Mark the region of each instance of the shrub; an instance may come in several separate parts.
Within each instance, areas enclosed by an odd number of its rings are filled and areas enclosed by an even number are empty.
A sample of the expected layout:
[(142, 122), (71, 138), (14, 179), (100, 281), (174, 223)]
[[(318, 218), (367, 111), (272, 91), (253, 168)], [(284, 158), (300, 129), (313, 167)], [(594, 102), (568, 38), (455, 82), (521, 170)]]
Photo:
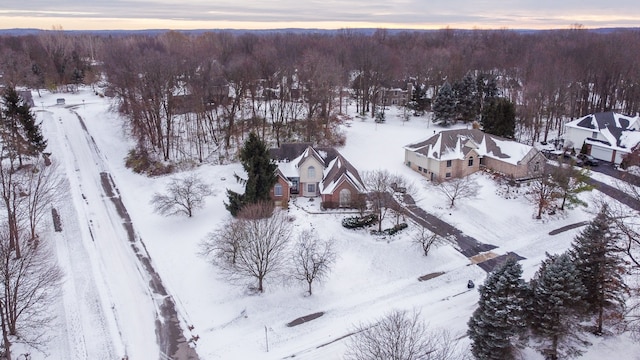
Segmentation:
[(407, 223), (401, 223), (396, 225), (391, 228), (388, 228), (381, 231), (372, 230), (371, 233), (373, 235), (387, 235), (392, 236), (396, 234), (400, 231), (408, 227)]
[(378, 219), (376, 214), (370, 214), (360, 217), (347, 217), (342, 220), (342, 226), (348, 229), (356, 229), (370, 226), (376, 223)]
[(125, 166), (133, 170), (134, 172), (151, 176), (155, 176), (173, 173), (173, 166), (169, 164), (166, 165), (159, 161), (152, 159), (148, 152), (143, 149), (131, 149), (128, 153), (125, 159)]

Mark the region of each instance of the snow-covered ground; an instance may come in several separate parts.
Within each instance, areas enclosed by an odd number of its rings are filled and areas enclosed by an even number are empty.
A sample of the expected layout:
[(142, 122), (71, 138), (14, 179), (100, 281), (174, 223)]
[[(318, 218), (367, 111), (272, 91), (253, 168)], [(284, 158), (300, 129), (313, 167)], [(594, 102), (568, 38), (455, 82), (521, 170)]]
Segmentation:
[[(467, 321), (476, 306), (477, 291), (466, 291), (469, 278), (480, 285), (487, 274), (450, 246), (437, 247), (426, 258), (411, 241), (412, 227), (394, 237), (381, 239), (363, 232), (345, 230), (340, 224), (343, 214), (310, 214), (304, 210), (318, 206), (300, 198), (289, 209), (297, 231), (312, 229), (322, 238), (334, 240), (339, 257), (329, 278), (315, 288), (313, 296), (305, 296), (304, 285), (280, 279), (267, 280), (265, 294), (251, 295), (245, 287), (228, 283), (205, 258), (198, 255), (200, 242), (230, 216), (223, 206), (226, 188), (240, 190), (232, 175), (242, 170), (239, 164), (220, 166), (205, 165), (193, 170), (210, 184), (214, 194), (207, 199), (206, 206), (192, 217), (163, 217), (154, 213), (149, 203), (154, 192), (163, 192), (171, 176), (150, 178), (135, 174), (124, 167), (124, 157), (131, 147), (119, 117), (111, 111), (109, 102), (85, 89), (76, 94), (34, 94), (38, 117), (42, 122), (53, 160), (69, 178), (60, 206), (64, 231), (49, 236), (56, 243), (59, 259), (66, 273), (63, 298), (58, 307), (60, 324), (49, 349), (50, 359), (118, 359), (126, 355), (131, 359), (159, 359), (154, 320), (157, 309), (145, 277), (108, 200), (103, 196), (96, 170), (107, 171), (111, 174), (134, 225), (166, 287), (176, 303), (184, 329), (194, 327), (185, 337), (198, 336), (195, 346), (201, 359), (280, 359), (293, 356), (297, 359), (341, 359), (347, 340), (334, 341), (351, 332), (356, 324), (373, 321), (393, 309), (418, 310), (431, 328), (446, 328), (456, 335), (465, 334)], [(477, 198), (460, 201), (454, 209), (449, 209), (443, 196), (403, 164), (405, 145), (427, 137), (440, 130), (424, 118), (412, 118), (407, 123), (391, 108), (383, 125), (353, 117), (344, 128), (348, 143), (338, 150), (361, 171), (384, 169), (404, 176), (417, 185), (419, 205), (479, 240), (499, 247), (493, 251), (499, 255), (512, 250), (527, 259), (522, 262), (527, 279), (533, 275), (545, 253), (563, 252), (580, 229), (574, 229), (550, 237), (549, 232), (562, 226), (592, 219), (591, 209), (574, 209), (561, 216), (535, 221), (533, 207), (521, 196), (505, 199), (488, 175), (473, 175), (482, 186)], [(618, 359), (638, 359), (640, 347), (624, 335), (611, 341), (596, 340), (583, 359), (600, 359), (614, 353)], [(325, 316), (295, 327), (284, 325), (297, 317), (323, 311)], [(417, 277), (434, 272), (445, 272), (442, 276), (420, 283)], [(83, 119), (92, 139), (87, 140), (72, 109)], [(542, 359), (536, 352), (527, 351), (527, 359)], [(595, 191), (583, 197), (588, 200), (603, 195)], [(66, 107), (55, 104), (58, 97), (66, 98)], [(43, 358), (43, 354), (32, 354), (34, 359)]]

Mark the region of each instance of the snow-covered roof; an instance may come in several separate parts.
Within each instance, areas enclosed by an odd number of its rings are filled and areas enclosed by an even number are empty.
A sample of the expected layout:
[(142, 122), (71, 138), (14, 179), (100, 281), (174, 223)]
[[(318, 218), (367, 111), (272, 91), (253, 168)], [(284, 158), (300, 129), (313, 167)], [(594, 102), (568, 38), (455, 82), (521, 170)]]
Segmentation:
[(349, 182), (358, 192), (362, 193), (366, 192), (365, 186), (356, 169), (343, 157), (339, 154), (335, 159), (331, 161), (323, 173), (323, 180), (320, 184), (320, 190), (321, 194), (329, 194), (333, 193), (336, 187), (340, 184), (345, 181)]
[[(610, 111), (592, 114), (585, 116), (570, 122), (565, 125), (568, 128), (580, 129), (591, 132), (596, 132), (602, 135), (602, 138), (598, 137), (596, 143), (600, 143), (604, 144), (603, 140), (609, 143), (608, 146), (612, 148), (627, 148), (621, 142), (622, 133), (640, 129), (640, 117), (631, 117), (616, 113)], [(596, 139), (589, 139), (593, 142)]]
[(346, 180), (358, 191), (362, 193), (366, 192), (364, 184), (356, 168), (347, 161), (338, 151), (331, 147), (314, 147), (309, 143), (284, 143), (278, 148), (270, 149), (270, 155), (276, 162), (281, 173), (287, 178), (295, 178), (299, 177), (299, 169), (300, 165), (310, 158), (316, 159), (323, 167), (323, 179), (319, 185), (319, 189), (322, 194), (326, 194), (333, 193), (336, 187)]
[(460, 129), (458, 130), (445, 130), (423, 141), (417, 143), (406, 145), (405, 149), (439, 161), (464, 159), (471, 150), (475, 151), (478, 155), (498, 159), (502, 161), (516, 165), (520, 161), (532, 151), (533, 147), (486, 133), (476, 129)]

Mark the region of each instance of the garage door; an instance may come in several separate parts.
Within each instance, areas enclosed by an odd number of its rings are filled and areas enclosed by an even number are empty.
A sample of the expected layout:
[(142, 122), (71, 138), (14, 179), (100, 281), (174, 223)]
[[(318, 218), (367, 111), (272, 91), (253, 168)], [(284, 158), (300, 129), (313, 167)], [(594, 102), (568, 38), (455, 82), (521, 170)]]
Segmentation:
[(591, 155), (595, 158), (604, 161), (611, 162), (612, 160), (612, 149), (602, 148), (595, 145), (592, 145), (591, 151)]

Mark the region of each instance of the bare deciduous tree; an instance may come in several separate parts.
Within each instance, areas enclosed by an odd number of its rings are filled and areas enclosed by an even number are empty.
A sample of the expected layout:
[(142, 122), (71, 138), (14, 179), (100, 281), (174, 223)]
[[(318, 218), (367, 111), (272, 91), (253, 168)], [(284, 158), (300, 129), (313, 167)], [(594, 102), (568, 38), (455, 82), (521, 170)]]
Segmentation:
[(347, 347), (346, 359), (353, 360), (369, 360), (373, 359), (396, 360), (443, 360), (464, 359), (464, 355), (459, 348), (457, 340), (444, 330), (437, 332), (429, 331), (427, 327), (416, 312), (409, 314), (405, 311), (396, 310), (388, 314), (373, 324), (362, 324), (357, 327)]
[(423, 225), (415, 235), (414, 234), (413, 241), (414, 243), (420, 246), (423, 252), (424, 256), (428, 256), (428, 254), (432, 247), (445, 243), (445, 239), (438, 235), (429, 231)]
[(228, 276), (229, 280), (244, 280), (257, 281), (256, 291), (263, 292), (264, 288), (264, 281), (267, 276), (275, 275), (284, 270), (287, 260), (287, 253), (291, 235), (291, 223), (285, 212), (277, 210), (271, 217), (264, 217), (265, 209), (273, 209), (268, 205), (258, 203), (247, 205), (238, 215), (235, 219), (231, 219), (225, 224), (223, 229), (211, 234), (202, 244), (203, 251), (220, 270)]
[(394, 180), (394, 176), (386, 170), (377, 170), (373, 171), (369, 171), (364, 173), (363, 179), (366, 186), (369, 191), (368, 197), (371, 202), (373, 210), (378, 215), (378, 231), (382, 232), (382, 222), (384, 219), (389, 208), (394, 201), (390, 192), (391, 190), (391, 185)]
[(212, 192), (208, 184), (206, 184), (196, 175), (191, 175), (183, 179), (173, 178), (167, 188), (167, 194), (155, 193), (151, 201), (156, 212), (163, 215), (171, 215), (184, 214), (191, 218), (194, 210), (202, 208), (205, 202), (205, 197), (211, 195)]
[(454, 208), (456, 200), (470, 198), (477, 196), (479, 184), (468, 176), (465, 177), (453, 179), (441, 182), (437, 185), (436, 189), (446, 196), (449, 201), (450, 208)]
[(38, 161), (30, 168), (26, 168), (23, 176), (22, 187), (22, 194), (25, 198), (25, 203), (29, 230), (31, 240), (38, 239), (37, 228), (44, 215), (47, 214), (58, 199), (57, 192), (60, 188), (61, 182), (56, 170), (56, 166), (45, 166), (43, 161)]
[(53, 317), (49, 307), (54, 299), (58, 296), (63, 275), (47, 242), (36, 244), (25, 237), (20, 238), (22, 253), (21, 257), (16, 257), (15, 252), (11, 245), (8, 229), (3, 228), (0, 232), (0, 288), (0, 315), (2, 323), (3, 340), (5, 344), (5, 351), (10, 350), (10, 341), (20, 341), (36, 348), (43, 346), (46, 341), (45, 335), (48, 327), (52, 325)]
[(533, 180), (530, 184), (529, 190), (525, 193), (525, 197), (533, 204), (537, 207), (537, 212), (536, 219), (541, 219), (543, 210), (550, 210), (555, 207), (555, 201), (559, 196), (557, 185), (552, 180), (552, 178), (549, 172), (545, 170), (542, 176)]
[(312, 296), (312, 283), (316, 281), (320, 281), (328, 275), (336, 258), (336, 254), (334, 250), (332, 241), (323, 241), (310, 231), (303, 231), (299, 236), (293, 252), (293, 277), (298, 280), (308, 283), (308, 293)]

